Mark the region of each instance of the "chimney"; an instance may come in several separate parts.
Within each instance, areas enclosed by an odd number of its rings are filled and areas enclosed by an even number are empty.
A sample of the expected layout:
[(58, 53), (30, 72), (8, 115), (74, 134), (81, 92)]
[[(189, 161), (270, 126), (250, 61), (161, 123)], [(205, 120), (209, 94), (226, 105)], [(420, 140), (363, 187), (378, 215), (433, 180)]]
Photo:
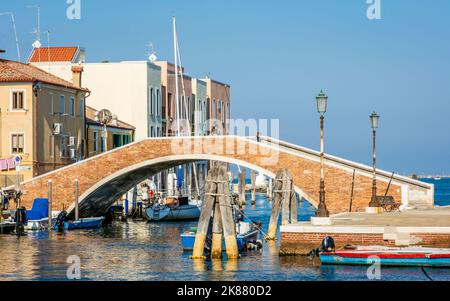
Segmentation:
[(82, 78), (83, 67), (79, 65), (75, 66), (72, 66), (71, 70), (72, 72), (73, 77), (72, 79), (73, 85), (79, 88), (81, 88)]

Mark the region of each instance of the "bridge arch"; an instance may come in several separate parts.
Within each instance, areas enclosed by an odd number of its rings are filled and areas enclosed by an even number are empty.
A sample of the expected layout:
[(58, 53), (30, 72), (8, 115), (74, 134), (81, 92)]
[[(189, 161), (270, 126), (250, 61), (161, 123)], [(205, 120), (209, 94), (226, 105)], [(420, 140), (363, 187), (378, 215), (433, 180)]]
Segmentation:
[[(218, 161), (236, 165), (256, 171), (270, 178), (275, 179), (275, 172), (254, 164), (241, 160), (230, 157), (216, 155), (194, 154), (183, 154), (179, 155), (171, 155), (148, 160), (126, 167), (104, 178), (86, 190), (79, 198), (79, 206), (82, 216), (91, 216), (104, 214), (109, 207), (121, 196), (144, 180), (162, 171), (187, 163), (202, 161)], [(294, 183), (295, 192), (314, 206), (317, 207), (318, 202)], [(69, 214), (73, 214), (74, 206), (73, 202), (68, 209)]]
[[(205, 137), (172, 137), (144, 139), (42, 175), (22, 183), (23, 195), (21, 204), (29, 209), (35, 198), (47, 197), (47, 183), (51, 180), (53, 184), (53, 210), (61, 210), (74, 202), (74, 181), (78, 179), (81, 201), (88, 212), (95, 213), (100, 206), (89, 200), (94, 199), (107, 205), (111, 199), (118, 198), (133, 185), (162, 170), (187, 162), (215, 160), (240, 165), (260, 172), (272, 178), (278, 170), (287, 169), (292, 174), (296, 190), (300, 196), (317, 206), (320, 167), (319, 152), (271, 138), (259, 137), (258, 141), (247, 137), (231, 136), (207, 136)], [(354, 188), (352, 207), (354, 211), (363, 211), (371, 199), (372, 189), (372, 167), (325, 154), (325, 162), (326, 204), (331, 213), (347, 212), (352, 188)], [(381, 194), (387, 191), (399, 202), (408, 205), (433, 205), (434, 189), (432, 185), (377, 169), (377, 186)]]

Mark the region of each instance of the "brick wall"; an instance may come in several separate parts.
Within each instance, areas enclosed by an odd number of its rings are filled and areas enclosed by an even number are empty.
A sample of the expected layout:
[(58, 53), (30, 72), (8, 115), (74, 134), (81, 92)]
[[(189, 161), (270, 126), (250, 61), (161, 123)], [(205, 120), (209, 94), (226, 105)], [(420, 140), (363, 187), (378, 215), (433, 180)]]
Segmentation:
[[(317, 233), (296, 233), (282, 232), (281, 237), (280, 254), (285, 255), (304, 255), (313, 249), (318, 248), (321, 244), (322, 240), (327, 236), (331, 236), (334, 240), (337, 247), (342, 247), (348, 244), (368, 246), (370, 245), (395, 246), (395, 240), (383, 240), (383, 233), (335, 233), (331, 234)], [(412, 233), (411, 237), (421, 238), (420, 245), (446, 248), (450, 247), (450, 234), (430, 233)]]
[[(304, 158), (281, 150), (276, 152), (262, 144), (256, 147), (258, 155), (254, 153), (255, 144), (235, 137), (226, 142), (224, 137), (216, 137), (216, 145), (228, 145), (234, 143), (232, 151), (223, 152), (223, 148), (212, 149), (206, 146), (204, 140), (185, 138), (180, 145), (183, 149), (174, 150), (171, 139), (152, 139), (141, 141), (70, 166), (24, 183), (23, 188), (24, 193), (22, 203), (25, 207), (30, 208), (33, 200), (39, 197), (47, 197), (47, 180), (53, 180), (53, 202), (55, 210), (69, 207), (73, 203), (74, 195), (74, 180), (79, 179), (79, 196), (100, 181), (130, 166), (154, 159), (177, 155), (219, 155), (225, 159), (234, 159), (250, 165), (257, 166), (265, 170), (275, 173), (279, 170), (285, 168), (293, 175), (295, 185), (301, 189), (307, 198), (313, 205), (317, 205), (320, 176), (320, 162)], [(352, 182), (352, 173), (336, 167), (327, 165), (325, 169), (326, 195), (327, 206), (331, 213), (336, 213), (348, 211)], [(353, 202), (353, 211), (363, 211), (370, 201), (372, 181), (370, 176), (356, 175)], [(401, 201), (401, 186), (391, 185), (389, 192), (397, 201)], [(384, 192), (387, 186), (386, 182), (378, 182), (379, 191)]]

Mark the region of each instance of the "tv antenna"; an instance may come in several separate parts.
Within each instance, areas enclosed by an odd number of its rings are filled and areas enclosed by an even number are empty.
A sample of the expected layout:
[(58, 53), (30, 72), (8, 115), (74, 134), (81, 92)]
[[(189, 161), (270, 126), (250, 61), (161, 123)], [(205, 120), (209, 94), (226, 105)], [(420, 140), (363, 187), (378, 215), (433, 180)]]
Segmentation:
[[(27, 6), (27, 8), (36, 8), (37, 10), (37, 28), (31, 33), (36, 35), (36, 41), (32, 43), (33, 48), (40, 48), (42, 45), (40, 41), (41, 40), (40, 21), (40, 5), (29, 5), (31, 6)], [(40, 56), (40, 53), (39, 54)]]
[(18, 61), (21, 62), (21, 57), (19, 44), (17, 32), (16, 27), (14, 14), (11, 12), (3, 12), (5, 13), (0, 13), (0, 16), (4, 15), (8, 15), (11, 17), (15, 38), (17, 50)]

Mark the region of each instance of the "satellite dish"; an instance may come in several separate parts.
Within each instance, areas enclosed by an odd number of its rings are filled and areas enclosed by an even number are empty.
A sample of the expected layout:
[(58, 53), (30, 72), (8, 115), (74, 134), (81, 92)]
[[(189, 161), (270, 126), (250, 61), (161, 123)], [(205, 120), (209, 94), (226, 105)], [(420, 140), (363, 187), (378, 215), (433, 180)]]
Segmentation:
[(102, 110), (98, 112), (97, 117), (99, 122), (103, 125), (105, 125), (109, 123), (112, 119), (112, 114), (109, 110), (105, 109), (102, 109)]
[(33, 48), (37, 49), (41, 48), (42, 45), (40, 41), (38, 40), (36, 40), (32, 45)]

